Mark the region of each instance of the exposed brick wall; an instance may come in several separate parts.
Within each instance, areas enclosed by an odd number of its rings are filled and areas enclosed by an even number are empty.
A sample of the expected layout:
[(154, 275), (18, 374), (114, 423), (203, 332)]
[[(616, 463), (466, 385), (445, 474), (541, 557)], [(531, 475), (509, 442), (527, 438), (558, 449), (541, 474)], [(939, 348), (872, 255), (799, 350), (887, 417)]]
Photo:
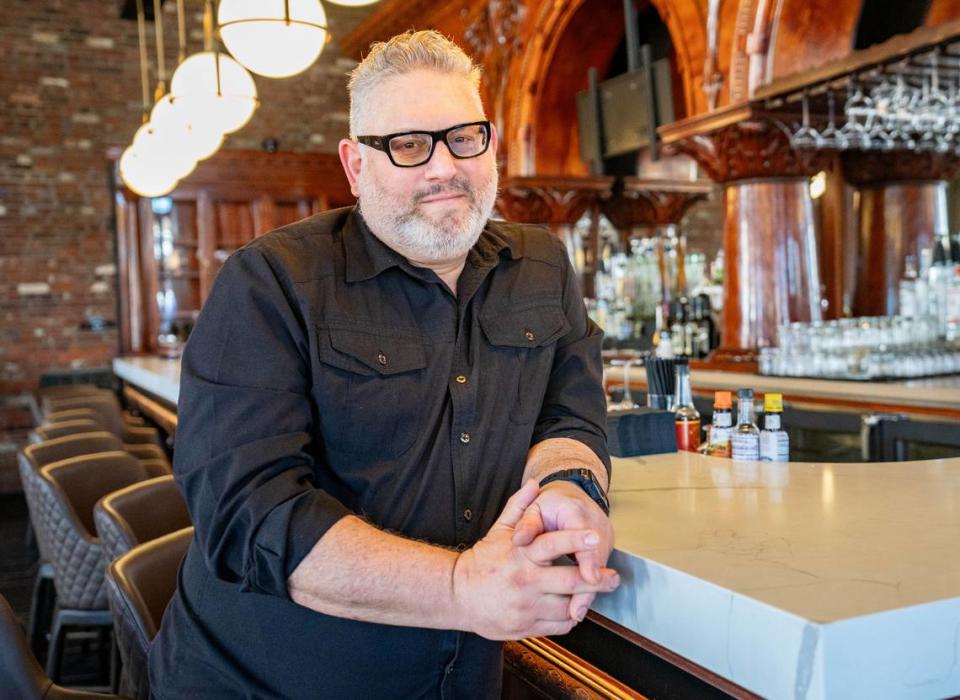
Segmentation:
[[(115, 319), (114, 262), (107, 175), (107, 149), (128, 144), (140, 122), (140, 94), (136, 22), (118, 19), (118, 3), (93, 0), (28, 2), (21, 0), (5, 4), (0, 17), (0, 222), (0, 394), (18, 393), (35, 387), (40, 373), (51, 367), (101, 366), (109, 362), (117, 345), (115, 329), (108, 327)], [(258, 148), (265, 138), (275, 138), (284, 151), (332, 151), (345, 131), (347, 106), (344, 74), (354, 63), (339, 56), (334, 41), (308, 73), (281, 81), (255, 77), (263, 104), (248, 125), (226, 141), (224, 148)], [(369, 11), (327, 6), (333, 36), (343, 34)], [(187, 0), (188, 53), (202, 49), (200, 2)], [(164, 4), (164, 24), (169, 70), (176, 54), (175, 2)], [(153, 57), (152, 24), (148, 25), (150, 52)]]
[[(50, 368), (107, 366), (117, 349), (114, 253), (106, 153), (112, 147), (126, 147), (141, 121), (137, 22), (119, 19), (118, 2), (107, 0), (16, 0), (4, 3), (0, 18), (0, 200), (0, 399), (11, 399), (35, 388), (40, 374)], [(259, 148), (265, 138), (275, 138), (283, 151), (333, 151), (347, 128), (347, 102), (344, 74), (355, 64), (338, 53), (335, 40), (328, 45), (318, 63), (302, 75), (283, 80), (255, 77), (262, 105), (246, 128), (228, 138), (223, 148)], [(325, 5), (334, 38), (350, 30), (370, 9)], [(188, 54), (202, 49), (202, 2), (187, 0)], [(163, 6), (168, 70), (172, 70), (177, 51), (175, 1)], [(148, 25), (150, 56), (154, 57), (152, 23)], [(4, 443), (4, 428), (0, 425), (0, 443)]]

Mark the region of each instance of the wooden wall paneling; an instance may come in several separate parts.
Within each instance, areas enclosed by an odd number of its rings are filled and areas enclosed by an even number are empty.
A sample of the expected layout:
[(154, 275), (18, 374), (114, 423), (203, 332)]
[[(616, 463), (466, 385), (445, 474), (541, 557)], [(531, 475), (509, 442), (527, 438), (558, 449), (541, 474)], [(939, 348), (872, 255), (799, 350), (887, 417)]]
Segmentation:
[(835, 319), (844, 316), (845, 272), (848, 264), (843, 253), (847, 244), (847, 221), (851, 213), (850, 189), (847, 185), (839, 164), (839, 159), (834, 157), (830, 168), (826, 171), (826, 189), (818, 202), (819, 216), (819, 255), (820, 271), (823, 288), (823, 297), (825, 301), (824, 318)]
[(267, 194), (261, 194), (252, 201), (252, 210), (254, 225), (254, 236), (258, 237), (270, 231), (280, 225), (277, 221), (276, 205), (273, 198)]
[(770, 78), (774, 79), (804, 71), (832, 60), (845, 57), (852, 51), (856, 29), (861, 10), (862, 0), (777, 0), (779, 5), (776, 16), (777, 25), (771, 33), (771, 43), (769, 48)]
[(923, 26), (935, 26), (953, 20), (960, 18), (960, 0), (931, 0), (930, 7)]
[(158, 296), (160, 290), (154, 248), (155, 243), (154, 232), (154, 217), (150, 199), (138, 199), (137, 204), (138, 210), (140, 267), (142, 278), (141, 292), (143, 301), (143, 306), (141, 310), (144, 320), (144, 350), (150, 350), (156, 347), (159, 331), (159, 319)]
[(218, 267), (214, 266), (214, 252), (216, 248), (216, 223), (213, 202), (208, 191), (199, 191), (197, 199), (198, 262), (200, 273), (200, 284), (201, 298), (205, 299), (209, 293)]
[(120, 352), (125, 353), (138, 353), (144, 350), (145, 333), (143, 307), (141, 260), (137, 233), (139, 229), (138, 222), (138, 206), (136, 200), (132, 200), (127, 192), (122, 188), (117, 190), (115, 200), (117, 223), (116, 239), (117, 251), (117, 268), (119, 296), (119, 312), (121, 317), (117, 319), (120, 335)]

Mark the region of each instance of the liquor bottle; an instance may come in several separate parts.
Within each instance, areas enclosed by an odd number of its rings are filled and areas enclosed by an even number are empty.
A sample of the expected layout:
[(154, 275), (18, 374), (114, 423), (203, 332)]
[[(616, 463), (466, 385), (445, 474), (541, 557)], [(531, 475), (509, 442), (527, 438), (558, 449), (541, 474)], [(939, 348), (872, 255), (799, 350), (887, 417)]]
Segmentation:
[(764, 429), (760, 432), (759, 443), (759, 457), (760, 461), (783, 462), (789, 461), (789, 435), (781, 428), (782, 406), (782, 395), (778, 393), (765, 393), (764, 398)]
[(674, 301), (671, 306), (671, 323), (670, 330), (674, 355), (681, 356), (686, 355), (687, 342), (686, 335), (685, 299), (680, 298)]
[(731, 451), (733, 460), (759, 460), (759, 430), (754, 421), (754, 395), (752, 389), (739, 389), (738, 394), (738, 421), (731, 438)]
[(707, 451), (708, 455), (727, 458), (731, 457), (732, 417), (732, 399), (730, 391), (716, 391), (715, 395), (713, 416)]
[(900, 280), (898, 287), (898, 309), (899, 315), (909, 318), (915, 318), (921, 315), (917, 306), (916, 285), (917, 287), (917, 270), (915, 257), (912, 255), (906, 255), (904, 261), (904, 279)]
[(680, 358), (675, 361), (676, 380), (675, 393), (672, 409), (675, 415), (675, 424), (676, 438), (678, 450), (697, 452), (700, 445), (701, 439), (700, 431), (701, 427), (701, 418), (693, 403), (689, 372), (689, 366), (686, 358)]

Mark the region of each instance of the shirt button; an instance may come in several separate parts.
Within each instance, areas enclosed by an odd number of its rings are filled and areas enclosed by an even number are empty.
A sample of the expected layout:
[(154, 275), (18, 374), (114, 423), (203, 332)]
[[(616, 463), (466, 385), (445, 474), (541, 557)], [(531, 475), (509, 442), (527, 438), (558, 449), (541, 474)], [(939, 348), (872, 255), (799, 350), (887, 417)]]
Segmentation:
[(468, 508), (464, 510), (463, 514), (464, 520), (468, 521), (472, 520), (472, 510)]
[(458, 543), (456, 546), (456, 550), (459, 552), (463, 552), (467, 549), (467, 545), (464, 543)]
[(378, 363), (383, 366), (387, 365), (388, 361), (387, 357), (383, 352), (379, 352), (377, 358)]
[(535, 339), (535, 335), (531, 330), (527, 329), (526, 331), (525, 329), (524, 335), (527, 341), (533, 342)]
[(470, 442), (471, 436), (468, 434), (470, 433), (462, 432), (459, 437), (460, 441), (464, 444), (468, 444)]
[(449, 675), (450, 674), (452, 673), (454, 669), (454, 665), (450, 665), (445, 668), (445, 674)]
[(467, 377), (463, 375), (458, 375), (455, 379), (455, 381), (459, 384), (463, 384), (467, 383)]

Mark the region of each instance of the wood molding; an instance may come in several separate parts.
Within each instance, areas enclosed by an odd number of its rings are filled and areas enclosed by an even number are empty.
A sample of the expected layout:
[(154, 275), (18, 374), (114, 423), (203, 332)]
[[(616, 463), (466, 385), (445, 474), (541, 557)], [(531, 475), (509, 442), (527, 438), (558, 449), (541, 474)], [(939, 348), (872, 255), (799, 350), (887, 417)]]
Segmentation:
[(679, 223), (690, 207), (694, 204), (707, 198), (714, 187), (713, 182), (667, 181), (646, 180), (633, 177), (626, 177), (615, 187), (611, 197), (600, 202), (601, 210), (618, 229), (628, 230), (636, 226), (657, 226)]
[(507, 219), (523, 223), (536, 223), (554, 225), (573, 224), (580, 218), (590, 205), (608, 198), (611, 194), (614, 181), (613, 177), (600, 176), (596, 177), (510, 177), (502, 179), (497, 203), (498, 209)]
[(726, 110), (724, 114), (709, 118), (698, 117), (672, 126), (669, 130), (660, 128), (665, 141), (670, 138), (668, 148), (693, 157), (715, 182), (726, 183), (739, 180), (810, 176), (829, 166), (830, 153), (817, 150), (799, 150), (792, 147), (786, 134), (772, 118), (745, 107), (741, 109)]
[(631, 689), (551, 640), (541, 637), (506, 643), (504, 647), (504, 666), (528, 684), (547, 697), (555, 699), (600, 700), (646, 700), (644, 696)]
[(891, 152), (863, 151), (847, 151), (840, 156), (844, 176), (849, 183), (857, 187), (863, 187), (894, 182), (906, 182), (953, 181), (960, 173), (960, 157), (954, 153), (940, 154), (932, 152), (896, 151)]
[(759, 700), (760, 697), (738, 685), (641, 635), (593, 611), (589, 611), (587, 616), (589, 620), (606, 630), (622, 638), (713, 686), (735, 698), (746, 700)]

